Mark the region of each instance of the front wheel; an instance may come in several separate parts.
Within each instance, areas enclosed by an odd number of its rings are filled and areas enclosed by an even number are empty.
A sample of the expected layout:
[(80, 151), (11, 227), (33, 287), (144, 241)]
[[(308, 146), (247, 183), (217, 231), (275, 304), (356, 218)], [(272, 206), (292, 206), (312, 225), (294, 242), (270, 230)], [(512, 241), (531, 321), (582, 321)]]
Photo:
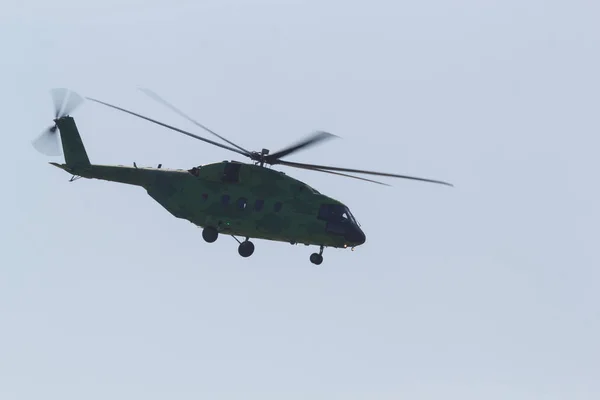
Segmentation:
[(316, 265), (320, 265), (323, 261), (323, 257), (322, 255), (317, 253), (313, 253), (312, 255), (311, 253), (310, 259), (311, 263), (315, 264)]

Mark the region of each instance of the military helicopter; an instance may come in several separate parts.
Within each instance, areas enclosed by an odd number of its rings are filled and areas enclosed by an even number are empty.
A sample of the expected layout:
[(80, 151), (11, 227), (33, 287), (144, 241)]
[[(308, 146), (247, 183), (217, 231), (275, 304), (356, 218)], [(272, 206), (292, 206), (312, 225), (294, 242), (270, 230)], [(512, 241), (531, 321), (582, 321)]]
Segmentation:
[(239, 243), (238, 252), (243, 258), (254, 254), (254, 245), (249, 239), (259, 239), (298, 244), (319, 246), (320, 251), (310, 254), (310, 261), (317, 266), (323, 262), (323, 251), (325, 247), (353, 249), (365, 243), (366, 236), (356, 219), (345, 204), (322, 193), (303, 182), (267, 166), (279, 165), (337, 175), (389, 186), (385, 183), (346, 173), (364, 174), (409, 179), (453, 186), (446, 182), (403, 175), (287, 161), (282, 158), (336, 136), (320, 130), (292, 145), (273, 153), (266, 149), (250, 151), (230, 141), (196, 121), (150, 90), (140, 89), (147, 95), (227, 144), (220, 143), (111, 104), (87, 96), (86, 99), (135, 116), (212, 145), (228, 150), (250, 159), (252, 163), (225, 161), (196, 166), (189, 169), (168, 169), (159, 164), (156, 168), (140, 168), (134, 162), (132, 166), (91, 164), (77, 126), (70, 114), (85, 101), (83, 97), (72, 91), (62, 88), (50, 90), (55, 109), (54, 124), (32, 142), (33, 146), (44, 155), (57, 156), (64, 154), (64, 164), (50, 163), (72, 175), (70, 182), (80, 178), (97, 179), (142, 187), (156, 201), (175, 217), (187, 220), (203, 229), (202, 236), (207, 243), (214, 243), (220, 235), (230, 235)]

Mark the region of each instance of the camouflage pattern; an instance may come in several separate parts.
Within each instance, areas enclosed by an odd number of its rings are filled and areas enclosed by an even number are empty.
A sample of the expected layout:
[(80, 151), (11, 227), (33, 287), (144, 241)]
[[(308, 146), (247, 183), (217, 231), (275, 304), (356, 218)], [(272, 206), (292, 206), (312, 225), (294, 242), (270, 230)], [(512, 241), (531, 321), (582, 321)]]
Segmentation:
[(362, 237), (350, 241), (342, 235), (327, 231), (327, 221), (318, 218), (322, 204), (331, 204), (346, 207), (340, 202), (320, 193), (306, 184), (281, 172), (257, 165), (228, 161), (199, 166), (188, 170), (180, 169), (146, 168), (123, 166), (95, 165), (90, 163), (73, 118), (65, 116), (56, 122), (60, 130), (65, 159), (65, 164), (50, 163), (76, 176), (139, 186), (144, 188), (151, 197), (177, 218), (185, 219), (200, 227), (213, 227), (223, 234), (293, 243), (331, 247), (353, 247), (364, 243), (364, 235), (357, 226)]

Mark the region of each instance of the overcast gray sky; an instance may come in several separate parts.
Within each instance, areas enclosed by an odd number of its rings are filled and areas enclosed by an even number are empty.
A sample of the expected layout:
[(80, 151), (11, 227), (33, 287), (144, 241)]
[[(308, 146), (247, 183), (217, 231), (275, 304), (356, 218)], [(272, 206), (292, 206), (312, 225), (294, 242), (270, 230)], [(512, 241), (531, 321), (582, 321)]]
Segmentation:
[[(190, 0), (165, 2), (106, 0), (101, 2), (4, 0), (0, 20), (3, 154), (2, 255), (0, 274), (0, 399), (332, 399), (600, 399), (599, 238), (598, 140), (600, 5), (597, 1), (475, 0), (400, 2)], [(70, 176), (46, 163), (63, 160), (37, 154), (29, 142), (53, 121), (49, 89), (59, 86), (125, 106), (189, 130), (195, 127), (135, 90), (139, 86), (150, 87), (201, 122), (245, 147), (278, 149), (319, 128), (342, 137), (293, 156), (293, 160), (397, 172), (451, 181), (455, 188), (398, 180), (390, 188), (309, 171), (283, 170), (348, 205), (367, 232), (367, 243), (353, 252), (328, 249), (319, 268), (307, 260), (314, 248), (258, 240), (253, 257), (241, 259), (234, 240), (224, 236), (211, 246), (202, 240), (200, 228), (173, 217), (138, 188), (98, 181), (67, 182)], [(93, 103), (87, 103), (74, 113), (92, 163), (184, 167), (231, 159), (236, 155)]]

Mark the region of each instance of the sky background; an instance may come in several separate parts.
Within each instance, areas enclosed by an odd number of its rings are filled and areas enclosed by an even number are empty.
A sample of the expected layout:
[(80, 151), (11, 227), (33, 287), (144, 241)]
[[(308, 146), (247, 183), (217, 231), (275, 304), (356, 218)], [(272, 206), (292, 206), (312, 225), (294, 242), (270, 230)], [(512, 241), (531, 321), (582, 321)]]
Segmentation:
[[(4, 0), (0, 14), (0, 66), (3, 145), (0, 292), (0, 398), (8, 400), (59, 399), (451, 399), (600, 399), (599, 183), (600, 3), (596, 1), (368, 1), (107, 1), (98, 2)], [(341, 138), (292, 156), (290, 160), (396, 172), (450, 181), (456, 188), (395, 179), (391, 188), (309, 171), (279, 168), (348, 205), (366, 232), (367, 243), (354, 251), (326, 249), (321, 267), (308, 262), (314, 248), (257, 240), (253, 257), (241, 259), (234, 239), (222, 236), (214, 245), (203, 242), (200, 229), (171, 215), (139, 188), (93, 180), (68, 181), (70, 176), (46, 163), (64, 159), (44, 157), (31, 147), (31, 140), (53, 121), (50, 88), (67, 87), (83, 95), (115, 103), (200, 134), (196, 127), (136, 90), (148, 86), (198, 120), (246, 148), (278, 150), (317, 129), (330, 131)], [(240, 158), (231, 153), (88, 101), (74, 115), (92, 163), (188, 168), (201, 164)]]

